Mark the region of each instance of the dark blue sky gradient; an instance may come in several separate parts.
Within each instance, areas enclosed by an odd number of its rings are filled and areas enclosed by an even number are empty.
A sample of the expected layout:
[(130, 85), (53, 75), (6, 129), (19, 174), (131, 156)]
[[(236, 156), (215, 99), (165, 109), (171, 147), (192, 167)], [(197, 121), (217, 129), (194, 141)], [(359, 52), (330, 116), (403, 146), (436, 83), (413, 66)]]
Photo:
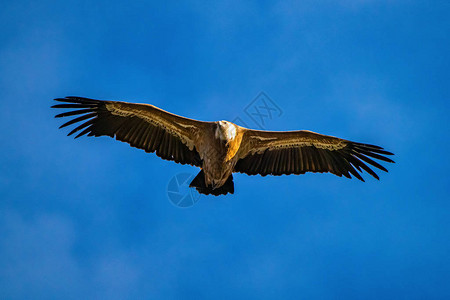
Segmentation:
[[(3, 1), (0, 10), (0, 206), (0, 299), (239, 299), (449, 299), (450, 245), (449, 115), (450, 85), (450, 1), (392, 1), (346, 0), (342, 1), (193, 1)], [(243, 110), (260, 91), (265, 91), (282, 110), (284, 114), (267, 122), (267, 130), (306, 129), (357, 141), (378, 144), (395, 153), (396, 164), (385, 164), (390, 173), (380, 172), (381, 182), (365, 176), (366, 183), (326, 174), (272, 177), (234, 175), (236, 194), (219, 198), (202, 196), (195, 206), (181, 210), (167, 200), (167, 183), (178, 173), (198, 173), (197, 168), (175, 164), (106, 137), (72, 139), (65, 136), (68, 130), (57, 130), (62, 121), (53, 118), (52, 99), (69, 95), (150, 103), (177, 114), (203, 120), (242, 119), (252, 127)]]

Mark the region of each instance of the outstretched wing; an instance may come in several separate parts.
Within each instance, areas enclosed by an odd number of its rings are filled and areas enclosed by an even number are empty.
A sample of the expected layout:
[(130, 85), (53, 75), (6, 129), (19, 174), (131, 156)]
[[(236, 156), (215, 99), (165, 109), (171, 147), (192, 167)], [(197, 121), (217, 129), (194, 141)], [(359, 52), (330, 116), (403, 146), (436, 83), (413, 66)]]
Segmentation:
[(235, 171), (252, 175), (258, 174), (262, 175), (303, 174), (307, 172), (317, 172), (322, 173), (329, 172), (341, 177), (343, 175), (348, 178), (352, 176), (364, 181), (359, 172), (365, 171), (377, 179), (378, 175), (370, 168), (374, 167), (387, 172), (387, 169), (372, 159), (388, 162), (394, 162), (385, 155), (394, 155), (378, 146), (354, 142), (330, 136), (323, 135), (308, 131), (293, 131), (281, 132), (250, 130), (246, 130), (241, 141), (242, 148), (237, 154), (239, 159), (235, 167)]
[(155, 152), (161, 158), (183, 164), (189, 164), (201, 167), (201, 159), (195, 147), (195, 141), (204, 128), (208, 126), (209, 122), (202, 122), (175, 115), (148, 104), (139, 104), (115, 101), (106, 101), (77, 97), (56, 98), (55, 100), (66, 103), (52, 106), (52, 108), (76, 109), (71, 111), (62, 113), (55, 116), (56, 118), (74, 116), (78, 116), (59, 127), (62, 128), (77, 123), (81, 123), (68, 134), (69, 136), (79, 131), (75, 138), (85, 135), (90, 136), (107, 136), (114, 137), (118, 140), (129, 143), (133, 147), (139, 148), (149, 152)]

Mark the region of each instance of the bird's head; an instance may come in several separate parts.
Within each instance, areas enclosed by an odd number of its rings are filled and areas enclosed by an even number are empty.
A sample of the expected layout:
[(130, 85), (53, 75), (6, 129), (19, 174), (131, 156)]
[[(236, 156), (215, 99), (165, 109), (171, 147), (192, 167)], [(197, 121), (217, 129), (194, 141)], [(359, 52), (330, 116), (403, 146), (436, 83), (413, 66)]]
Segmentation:
[(236, 136), (236, 128), (234, 124), (230, 122), (222, 120), (223, 121), (220, 121), (216, 122), (217, 126), (215, 132), (215, 137), (223, 141), (228, 141), (233, 140)]

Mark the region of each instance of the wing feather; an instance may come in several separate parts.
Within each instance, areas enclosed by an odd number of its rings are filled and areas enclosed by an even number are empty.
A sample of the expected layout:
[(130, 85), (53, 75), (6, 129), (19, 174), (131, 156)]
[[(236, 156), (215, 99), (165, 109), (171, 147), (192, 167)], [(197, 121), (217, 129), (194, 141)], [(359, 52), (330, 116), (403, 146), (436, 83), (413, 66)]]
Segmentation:
[(390, 163), (394, 161), (385, 155), (394, 155), (379, 146), (354, 142), (330, 136), (323, 135), (308, 131), (297, 131), (279, 132), (251, 130), (247, 129), (242, 138), (242, 146), (238, 154), (238, 160), (235, 167), (235, 171), (252, 175), (259, 174), (263, 176), (270, 175), (295, 174), (303, 174), (307, 172), (317, 172), (322, 173), (327, 172), (349, 178), (355, 177), (363, 182), (364, 180), (360, 173), (364, 171), (379, 180), (379, 177), (371, 167), (387, 172), (387, 169), (374, 159)]
[(80, 131), (75, 138), (85, 135), (92, 136), (110, 136), (127, 143), (134, 147), (150, 152), (154, 152), (163, 159), (172, 160), (179, 163), (201, 166), (201, 160), (195, 145), (200, 134), (207, 126), (211, 126), (211, 122), (203, 122), (186, 118), (169, 113), (151, 105), (112, 101), (97, 100), (79, 97), (67, 97), (54, 99), (63, 103), (52, 106), (53, 108), (74, 110), (57, 114), (56, 118), (76, 116), (75, 118), (63, 124), (60, 128), (78, 123), (79, 125), (69, 132), (69, 136)]

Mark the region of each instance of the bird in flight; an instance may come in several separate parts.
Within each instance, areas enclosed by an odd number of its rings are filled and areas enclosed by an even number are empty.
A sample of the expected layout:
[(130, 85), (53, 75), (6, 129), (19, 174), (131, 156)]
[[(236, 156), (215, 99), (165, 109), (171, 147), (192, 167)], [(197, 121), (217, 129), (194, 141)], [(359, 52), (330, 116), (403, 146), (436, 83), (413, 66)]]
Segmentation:
[(387, 156), (393, 154), (378, 146), (356, 142), (303, 130), (297, 131), (263, 131), (244, 128), (228, 121), (206, 122), (183, 117), (168, 112), (149, 104), (141, 104), (116, 101), (107, 101), (78, 97), (67, 97), (54, 99), (64, 104), (56, 104), (51, 108), (75, 109), (55, 116), (56, 118), (78, 116), (63, 124), (60, 128), (82, 122), (70, 132), (69, 136), (77, 132), (76, 138), (84, 135), (91, 136), (109, 136), (148, 152), (154, 152), (163, 159), (192, 165), (202, 169), (189, 185), (195, 187), (199, 193), (216, 195), (234, 194), (233, 171), (252, 175), (276, 175), (303, 174), (307, 172), (329, 173), (349, 178), (353, 176), (362, 181), (365, 181), (359, 173), (365, 171), (378, 180), (379, 176), (371, 169), (374, 167), (387, 172), (387, 169), (373, 159), (393, 163)]

